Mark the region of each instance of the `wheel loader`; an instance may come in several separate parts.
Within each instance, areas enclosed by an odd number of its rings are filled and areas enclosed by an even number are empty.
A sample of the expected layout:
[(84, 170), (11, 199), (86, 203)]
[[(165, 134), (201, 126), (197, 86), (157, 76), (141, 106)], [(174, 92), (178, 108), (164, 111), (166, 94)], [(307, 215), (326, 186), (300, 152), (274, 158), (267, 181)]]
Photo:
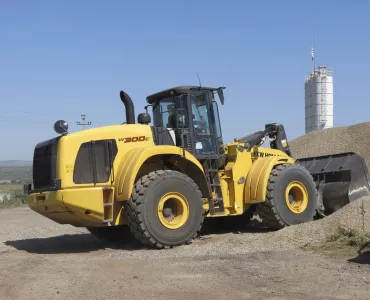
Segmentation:
[[(25, 186), (30, 209), (56, 222), (86, 228), (99, 238), (118, 241), (125, 238), (125, 232), (130, 231), (138, 241), (152, 248), (168, 248), (190, 243), (199, 233), (205, 218), (244, 218), (246, 223), (255, 210), (268, 226), (274, 230), (309, 221), (331, 213), (359, 197), (369, 194), (368, 171), (361, 157), (353, 153), (346, 153), (293, 160), (283, 124), (266, 124), (264, 129), (236, 139), (229, 143), (224, 143), (219, 116), (218, 102), (224, 105), (224, 87), (215, 88), (191, 86), (181, 86), (162, 91), (148, 96), (144, 112), (138, 115), (136, 120), (133, 102), (127, 93), (120, 91), (120, 97), (126, 109), (126, 122), (119, 125), (88, 129), (68, 134), (68, 124), (62, 120), (56, 122), (54, 128), (58, 136), (37, 144), (33, 155), (33, 183)], [(262, 146), (268, 139), (270, 147)], [(151, 115), (147, 112), (151, 106)]]

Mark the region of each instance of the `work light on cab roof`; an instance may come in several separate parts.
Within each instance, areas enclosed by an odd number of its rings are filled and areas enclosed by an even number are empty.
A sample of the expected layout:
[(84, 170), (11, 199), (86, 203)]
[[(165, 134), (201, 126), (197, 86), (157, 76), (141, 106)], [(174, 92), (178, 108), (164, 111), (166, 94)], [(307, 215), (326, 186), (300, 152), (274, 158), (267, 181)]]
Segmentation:
[(54, 127), (55, 132), (59, 134), (64, 134), (68, 133), (68, 123), (66, 121), (62, 120), (57, 120), (59, 121), (55, 122)]

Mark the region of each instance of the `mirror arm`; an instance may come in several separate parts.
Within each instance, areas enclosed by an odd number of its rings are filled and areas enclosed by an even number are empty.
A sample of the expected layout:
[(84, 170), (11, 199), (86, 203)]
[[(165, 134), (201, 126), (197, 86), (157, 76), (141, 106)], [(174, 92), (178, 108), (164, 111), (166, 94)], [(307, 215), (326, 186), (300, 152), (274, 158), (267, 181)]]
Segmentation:
[(147, 111), (145, 112), (148, 113), (148, 108), (149, 106), (153, 107), (153, 105), (149, 104), (150, 105), (147, 105), (143, 108)]

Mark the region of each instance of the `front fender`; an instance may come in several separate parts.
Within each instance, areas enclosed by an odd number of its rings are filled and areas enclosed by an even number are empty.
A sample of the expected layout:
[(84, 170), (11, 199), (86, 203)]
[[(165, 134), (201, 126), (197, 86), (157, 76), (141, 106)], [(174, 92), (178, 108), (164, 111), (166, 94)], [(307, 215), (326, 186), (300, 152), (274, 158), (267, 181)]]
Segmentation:
[(117, 179), (116, 196), (116, 200), (120, 201), (124, 201), (130, 198), (135, 181), (135, 179), (141, 167), (146, 160), (153, 156), (160, 155), (176, 155), (181, 156), (185, 155), (183, 158), (191, 162), (199, 168), (204, 175), (204, 171), (202, 166), (199, 162), (193, 155), (186, 151), (180, 148), (173, 146), (169, 146), (165, 145), (163, 146), (154, 146), (137, 148), (132, 150), (128, 152), (123, 156), (119, 165), (118, 175)]
[(294, 159), (290, 157), (269, 156), (271, 157), (265, 157), (259, 158), (254, 162), (250, 171), (247, 176), (244, 193), (245, 197), (245, 203), (251, 204), (265, 201), (266, 197), (266, 191), (269, 177), (273, 167), (279, 164), (288, 163), (294, 164)]

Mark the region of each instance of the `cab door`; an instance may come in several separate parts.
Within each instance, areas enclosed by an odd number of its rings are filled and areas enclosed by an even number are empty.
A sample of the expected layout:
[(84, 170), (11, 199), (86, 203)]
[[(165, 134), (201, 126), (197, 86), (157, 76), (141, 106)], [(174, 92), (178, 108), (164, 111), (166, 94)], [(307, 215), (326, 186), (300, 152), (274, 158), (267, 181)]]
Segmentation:
[(197, 91), (190, 91), (190, 101), (192, 116), (192, 130), (194, 134), (194, 152), (195, 156), (199, 159), (206, 158), (217, 158), (219, 155), (219, 150), (217, 144), (217, 135), (216, 128), (214, 125), (214, 115), (213, 110), (211, 106), (211, 100), (212, 95), (210, 91), (199, 90)]

